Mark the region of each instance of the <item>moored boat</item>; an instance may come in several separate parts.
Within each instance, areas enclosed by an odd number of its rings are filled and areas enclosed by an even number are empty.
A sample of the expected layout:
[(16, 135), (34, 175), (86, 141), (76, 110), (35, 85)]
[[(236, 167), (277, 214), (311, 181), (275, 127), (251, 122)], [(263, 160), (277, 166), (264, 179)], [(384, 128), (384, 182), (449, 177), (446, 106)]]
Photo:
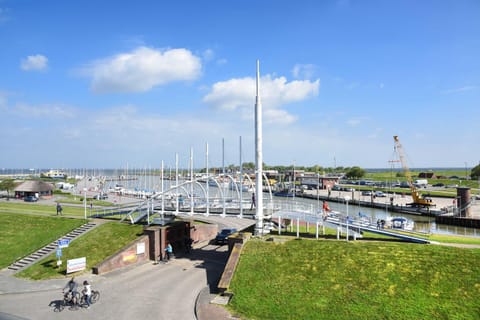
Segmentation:
[(392, 217), (388, 219), (387, 218), (387, 222), (386, 226), (393, 229), (397, 229), (406, 230), (410, 231), (414, 229), (414, 222), (404, 217)]

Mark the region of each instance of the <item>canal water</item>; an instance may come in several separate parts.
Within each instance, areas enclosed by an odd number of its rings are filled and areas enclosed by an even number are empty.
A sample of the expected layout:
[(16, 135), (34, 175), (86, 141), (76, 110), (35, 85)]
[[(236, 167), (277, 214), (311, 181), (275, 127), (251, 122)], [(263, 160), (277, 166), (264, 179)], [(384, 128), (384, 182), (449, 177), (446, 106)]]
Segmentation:
[[(364, 215), (368, 216), (373, 222), (379, 219), (386, 219), (392, 217), (403, 217), (414, 221), (414, 231), (422, 233), (426, 233), (480, 237), (480, 229), (455, 226), (441, 224), (437, 224), (434, 217), (398, 213), (380, 209), (348, 204), (348, 209), (346, 203), (339, 203), (330, 201), (329, 206), (332, 210), (347, 214), (352, 217), (357, 216), (358, 218), (360, 212)], [(122, 186), (128, 189), (155, 191), (159, 192), (161, 189), (161, 184), (160, 177), (147, 175), (144, 176), (138, 175), (132, 180), (127, 180), (121, 181)], [(322, 204), (320, 200), (296, 197), (292, 198), (277, 197), (273, 196), (273, 202), (283, 207), (288, 206), (299, 206), (308, 207), (314, 209), (320, 209)], [(210, 199), (216, 198), (218, 203), (222, 202), (220, 193), (217, 187), (210, 186), (209, 191)], [(251, 198), (251, 192), (243, 192), (242, 196), (244, 203), (244, 208), (250, 208), (249, 202)], [(171, 187), (176, 185), (176, 181), (170, 180), (163, 180), (163, 190), (166, 191)], [(225, 188), (225, 193), (227, 198), (238, 198), (235, 191)], [(204, 191), (196, 184), (193, 189), (194, 194), (201, 197)], [(190, 193), (191, 190), (189, 185), (185, 185), (180, 193)], [(268, 193), (264, 193), (264, 205), (268, 205), (270, 197)], [(112, 187), (120, 182), (112, 180), (104, 187)], [(205, 183), (202, 183), (203, 189), (207, 188)], [(179, 185), (184, 181), (180, 180)]]
[[(375, 221), (378, 219), (386, 219), (392, 217), (404, 217), (410, 220), (414, 221), (414, 232), (426, 233), (469, 236), (476, 237), (480, 237), (480, 229), (455, 226), (441, 224), (437, 224), (434, 217), (408, 214), (403, 214), (396, 212), (392, 212), (375, 208), (365, 207), (356, 205), (348, 204), (348, 208), (346, 203), (339, 203), (330, 201), (329, 206), (333, 211), (337, 211), (346, 215), (348, 210), (348, 215), (354, 217), (358, 217), (360, 212), (369, 217), (371, 221)], [(322, 203), (316, 200), (303, 198), (284, 198), (274, 197), (274, 201), (284, 201), (291, 202), (293, 201), (300, 204), (310, 205), (321, 209)]]

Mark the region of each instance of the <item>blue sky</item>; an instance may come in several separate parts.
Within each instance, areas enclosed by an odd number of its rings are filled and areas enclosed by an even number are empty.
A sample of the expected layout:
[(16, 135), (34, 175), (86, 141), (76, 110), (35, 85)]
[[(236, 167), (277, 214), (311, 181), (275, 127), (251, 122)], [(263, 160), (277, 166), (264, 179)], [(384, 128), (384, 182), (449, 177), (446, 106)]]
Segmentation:
[(187, 167), (192, 148), (195, 167), (205, 167), (205, 144), (209, 145), (209, 166), (222, 164), (222, 138), (225, 142), (225, 164), (239, 164), (239, 140), (242, 136), (242, 161), (254, 162), (254, 117), (256, 60), (260, 59), (261, 91), (263, 110), (263, 158), (268, 165), (360, 166), (366, 168), (389, 167), (388, 161), (394, 159), (393, 135), (399, 135), (411, 167), (472, 167), (480, 162), (480, 1), (249, 1), (19, 1), (0, 0), (0, 168), (104, 168), (145, 167), (174, 166), (176, 152), (181, 166)]

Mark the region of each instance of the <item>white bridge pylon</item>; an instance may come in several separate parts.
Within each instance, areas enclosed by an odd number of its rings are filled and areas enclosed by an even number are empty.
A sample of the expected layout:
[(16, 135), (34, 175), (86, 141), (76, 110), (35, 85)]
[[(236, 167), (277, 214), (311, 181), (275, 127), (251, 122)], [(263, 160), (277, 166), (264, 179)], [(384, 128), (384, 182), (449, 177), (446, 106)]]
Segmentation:
[[(180, 212), (184, 213), (188, 212), (190, 215), (199, 214), (208, 216), (210, 214), (217, 214), (221, 211), (220, 215), (225, 217), (226, 213), (242, 215), (243, 210), (249, 210), (254, 214), (255, 210), (250, 210), (252, 208), (251, 197), (246, 198), (241, 196), (242, 193), (252, 193), (255, 189), (255, 183), (248, 174), (243, 174), (242, 179), (245, 183), (239, 184), (239, 175), (235, 176), (228, 174), (218, 174), (205, 177), (205, 176), (188, 179), (170, 187), (162, 192), (154, 192), (153, 195), (148, 196), (135, 207), (131, 209), (121, 221), (129, 219), (132, 224), (136, 223), (145, 218), (150, 222), (150, 216), (170, 214), (178, 215)], [(268, 201), (264, 205), (264, 209), (271, 212), (274, 212), (272, 188), (265, 174), (264, 175), (264, 192), (268, 193)], [(191, 192), (193, 186), (198, 187), (194, 190), (200, 193), (200, 195)], [(215, 189), (215, 197), (210, 195), (212, 187)]]

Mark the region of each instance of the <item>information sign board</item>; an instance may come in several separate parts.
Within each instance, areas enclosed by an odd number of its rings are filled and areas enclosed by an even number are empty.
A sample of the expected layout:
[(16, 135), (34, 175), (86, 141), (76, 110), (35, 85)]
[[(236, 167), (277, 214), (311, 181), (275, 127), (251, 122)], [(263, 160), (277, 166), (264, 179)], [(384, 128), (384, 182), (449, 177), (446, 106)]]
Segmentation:
[(85, 269), (86, 267), (86, 257), (82, 257), (82, 258), (67, 260), (67, 274), (70, 273), (80, 271)]

